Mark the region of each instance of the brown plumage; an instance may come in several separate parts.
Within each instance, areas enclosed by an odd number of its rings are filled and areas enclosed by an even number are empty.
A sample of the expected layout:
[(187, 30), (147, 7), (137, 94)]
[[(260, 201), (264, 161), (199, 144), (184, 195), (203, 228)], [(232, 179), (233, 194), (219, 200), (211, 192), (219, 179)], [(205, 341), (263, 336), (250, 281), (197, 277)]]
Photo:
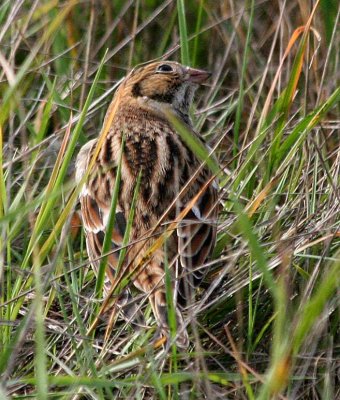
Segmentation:
[[(179, 303), (190, 302), (191, 289), (202, 276), (202, 267), (209, 257), (215, 242), (216, 232), (214, 224), (216, 217), (216, 184), (212, 181), (210, 172), (206, 167), (200, 168), (201, 163), (183, 141), (169, 121), (169, 114), (176, 116), (195, 136), (200, 137), (192, 130), (189, 109), (197, 85), (205, 81), (209, 76), (207, 72), (186, 67), (174, 62), (155, 62), (131, 72), (120, 85), (107, 112), (106, 121), (113, 116), (109, 129), (100, 149), (97, 159), (80, 195), (81, 211), (86, 234), (87, 249), (91, 263), (96, 268), (101, 252), (111, 203), (123, 138), (124, 142), (121, 170), (121, 180), (114, 229), (112, 236), (112, 250), (120, 248), (122, 242), (136, 184), (140, 174), (140, 188), (135, 206), (135, 213), (130, 235), (130, 242), (136, 243), (129, 247), (122, 270), (134, 270), (152, 244), (168, 225), (205, 186), (199, 198), (166, 242), (166, 256), (173, 279), (173, 291)], [(166, 296), (164, 284), (164, 269), (165, 251), (163, 247), (155, 250), (149, 260), (136, 271), (133, 283), (141, 291), (147, 293), (158, 325), (165, 335), (169, 334)], [(76, 176), (79, 183), (87, 169), (97, 143), (95, 139), (83, 146), (78, 155), (76, 166)], [(182, 347), (188, 346), (188, 336), (184, 324), (180, 305), (176, 303), (177, 344)], [(106, 286), (113, 284), (119, 253), (114, 251), (108, 258), (107, 279)], [(163, 215), (176, 198), (176, 202), (167, 214)], [(162, 224), (155, 229), (161, 218)], [(187, 188), (178, 196), (183, 187)]]

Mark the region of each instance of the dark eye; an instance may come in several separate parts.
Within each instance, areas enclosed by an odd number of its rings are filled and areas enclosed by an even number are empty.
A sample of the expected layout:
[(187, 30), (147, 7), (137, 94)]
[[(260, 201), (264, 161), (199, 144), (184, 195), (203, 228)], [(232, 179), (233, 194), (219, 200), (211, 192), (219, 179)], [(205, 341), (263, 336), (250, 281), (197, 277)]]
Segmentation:
[(161, 65), (157, 68), (157, 72), (172, 72), (173, 70), (172, 66), (168, 64), (163, 64)]

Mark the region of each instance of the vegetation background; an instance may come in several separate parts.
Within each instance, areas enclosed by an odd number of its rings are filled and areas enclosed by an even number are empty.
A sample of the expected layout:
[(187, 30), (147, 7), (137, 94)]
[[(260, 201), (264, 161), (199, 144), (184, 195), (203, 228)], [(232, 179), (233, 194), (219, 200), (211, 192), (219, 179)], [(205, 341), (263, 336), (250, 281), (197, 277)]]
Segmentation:
[[(185, 399), (340, 399), (339, 352), (340, 200), (339, 184), (340, 176), (339, 2), (335, 0), (310, 1), (258, 0), (177, 0), (1, 0), (0, 8), (0, 398), (77, 399)], [(155, 325), (147, 303), (140, 300), (148, 328), (138, 330), (119, 318), (106, 337), (104, 317), (92, 331), (90, 326), (100, 314), (101, 294), (95, 295), (95, 278), (87, 260), (83, 234), (74, 213), (77, 195), (73, 174), (75, 156), (81, 145), (99, 134), (105, 112), (119, 81), (131, 67), (161, 56), (210, 70), (213, 76), (207, 86), (198, 92), (196, 108), (192, 110), (196, 127), (212, 145), (219, 163), (221, 216), (218, 222), (218, 241), (203, 291), (187, 313), (192, 346), (183, 354), (174, 346), (152, 346)]]

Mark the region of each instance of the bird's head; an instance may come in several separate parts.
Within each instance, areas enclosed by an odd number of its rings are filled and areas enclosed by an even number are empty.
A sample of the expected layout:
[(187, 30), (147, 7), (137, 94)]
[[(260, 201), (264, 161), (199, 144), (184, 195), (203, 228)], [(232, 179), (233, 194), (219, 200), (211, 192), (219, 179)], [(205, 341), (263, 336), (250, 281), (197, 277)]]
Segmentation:
[(144, 103), (150, 106), (154, 106), (159, 109), (165, 108), (171, 106), (178, 112), (183, 115), (187, 115), (197, 86), (209, 79), (210, 73), (205, 71), (184, 66), (176, 62), (164, 61), (159, 62), (154, 62), (145, 66), (132, 70), (121, 85), (122, 95), (135, 98), (140, 103)]

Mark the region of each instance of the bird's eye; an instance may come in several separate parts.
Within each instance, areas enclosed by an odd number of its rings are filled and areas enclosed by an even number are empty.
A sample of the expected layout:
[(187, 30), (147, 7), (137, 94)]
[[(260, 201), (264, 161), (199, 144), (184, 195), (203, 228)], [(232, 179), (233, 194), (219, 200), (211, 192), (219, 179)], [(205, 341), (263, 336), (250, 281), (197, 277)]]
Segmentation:
[(168, 64), (163, 64), (157, 67), (157, 72), (172, 72), (173, 70), (172, 66)]

